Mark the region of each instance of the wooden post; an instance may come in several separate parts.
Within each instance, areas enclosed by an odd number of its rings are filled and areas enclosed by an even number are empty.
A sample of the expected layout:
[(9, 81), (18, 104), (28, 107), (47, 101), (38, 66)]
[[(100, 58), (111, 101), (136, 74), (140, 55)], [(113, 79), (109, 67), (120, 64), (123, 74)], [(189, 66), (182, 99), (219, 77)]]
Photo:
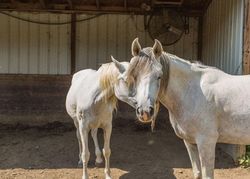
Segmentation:
[(244, 41), (243, 48), (243, 73), (245, 74), (249, 74), (250, 72), (250, 4), (249, 0), (245, 0), (244, 15), (244, 38), (243, 43)]
[(74, 13), (72, 14), (71, 15), (71, 74), (74, 74), (76, 69), (76, 14)]
[(197, 56), (197, 60), (202, 62), (202, 46), (203, 30), (203, 16), (200, 16), (198, 20), (198, 45), (197, 49), (198, 53)]

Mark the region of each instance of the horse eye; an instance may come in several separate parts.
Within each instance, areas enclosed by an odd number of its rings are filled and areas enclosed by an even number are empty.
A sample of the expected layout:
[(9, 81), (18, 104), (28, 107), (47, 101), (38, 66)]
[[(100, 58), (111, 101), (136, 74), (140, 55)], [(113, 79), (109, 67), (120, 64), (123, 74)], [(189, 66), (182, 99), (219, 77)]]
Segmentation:
[(158, 80), (162, 79), (161, 78), (160, 75), (157, 79)]

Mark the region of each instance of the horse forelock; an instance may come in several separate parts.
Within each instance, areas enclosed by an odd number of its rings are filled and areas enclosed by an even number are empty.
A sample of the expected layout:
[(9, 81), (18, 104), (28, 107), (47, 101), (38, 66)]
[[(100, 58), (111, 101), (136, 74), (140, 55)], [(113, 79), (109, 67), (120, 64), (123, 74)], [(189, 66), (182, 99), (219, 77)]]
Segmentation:
[[(140, 75), (146, 75), (154, 71), (157, 72), (162, 72), (164, 76), (164, 80), (168, 80), (168, 58), (165, 56), (160, 57), (160, 61), (156, 60), (155, 58), (151, 47), (147, 47), (147, 48), (142, 49), (139, 54), (139, 55), (132, 58), (127, 72), (127, 81), (129, 85), (133, 84), (136, 79), (137, 76)], [(166, 84), (168, 82), (162, 82), (162, 84)]]
[(114, 108), (116, 109), (117, 103), (117, 99), (114, 92), (114, 87), (117, 82), (118, 82), (118, 78), (117, 77), (119, 74), (118, 70), (115, 66), (113, 62), (109, 63), (104, 64), (100, 67), (98, 71), (100, 71), (101, 75), (100, 76), (100, 85), (102, 92), (103, 93), (104, 93), (103, 99), (107, 102), (111, 103)]

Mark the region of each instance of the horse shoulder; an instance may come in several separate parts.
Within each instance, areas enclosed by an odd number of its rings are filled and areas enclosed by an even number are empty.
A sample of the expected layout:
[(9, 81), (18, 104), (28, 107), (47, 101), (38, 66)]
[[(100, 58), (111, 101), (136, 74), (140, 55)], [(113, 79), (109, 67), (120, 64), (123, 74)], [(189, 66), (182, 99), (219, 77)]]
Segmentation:
[(204, 96), (208, 102), (213, 102), (215, 99), (216, 91), (217, 91), (216, 89), (220, 87), (220, 83), (226, 78), (227, 78), (227, 74), (219, 70), (215, 69), (208, 69), (203, 71), (200, 80), (200, 87), (202, 92)]
[(98, 92), (99, 83), (98, 82), (98, 76), (95, 70), (89, 69), (85, 69), (87, 70), (82, 70), (78, 72), (73, 75), (72, 82), (66, 98), (66, 105), (67, 111), (70, 110), (76, 111), (76, 108), (86, 109), (90, 108), (93, 102), (93, 100)]

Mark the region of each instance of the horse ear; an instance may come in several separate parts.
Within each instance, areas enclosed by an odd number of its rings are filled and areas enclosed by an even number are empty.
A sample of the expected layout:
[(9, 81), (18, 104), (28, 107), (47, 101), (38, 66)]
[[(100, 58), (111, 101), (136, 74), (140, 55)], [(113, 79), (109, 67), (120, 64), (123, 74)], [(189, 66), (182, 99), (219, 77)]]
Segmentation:
[(119, 62), (111, 55), (111, 59), (113, 63), (114, 63), (116, 67), (119, 71), (121, 74), (125, 72), (125, 67)]
[(139, 42), (138, 38), (135, 38), (133, 42), (132, 43), (131, 49), (133, 57), (134, 56), (138, 56), (141, 50), (141, 46)]
[(153, 52), (156, 58), (160, 57), (163, 51), (163, 48), (160, 42), (160, 40), (159, 42), (156, 38), (155, 41), (153, 48)]

